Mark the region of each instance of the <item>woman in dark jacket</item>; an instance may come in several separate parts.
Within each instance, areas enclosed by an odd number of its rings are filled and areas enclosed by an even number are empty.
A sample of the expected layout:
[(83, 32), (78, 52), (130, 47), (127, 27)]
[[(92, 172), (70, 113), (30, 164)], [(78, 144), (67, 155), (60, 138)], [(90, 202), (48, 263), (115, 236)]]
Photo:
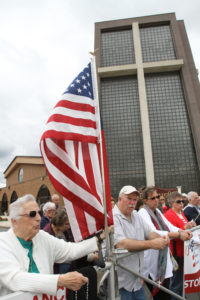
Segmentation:
[[(43, 230), (56, 237), (60, 239), (64, 239), (66, 241), (74, 242), (73, 236), (71, 231), (67, 214), (65, 208), (60, 208), (55, 211), (55, 212), (51, 220), (51, 222), (46, 225)], [(71, 268), (71, 263), (67, 263), (57, 264), (58, 263), (54, 264), (54, 274), (63, 274), (68, 272)]]

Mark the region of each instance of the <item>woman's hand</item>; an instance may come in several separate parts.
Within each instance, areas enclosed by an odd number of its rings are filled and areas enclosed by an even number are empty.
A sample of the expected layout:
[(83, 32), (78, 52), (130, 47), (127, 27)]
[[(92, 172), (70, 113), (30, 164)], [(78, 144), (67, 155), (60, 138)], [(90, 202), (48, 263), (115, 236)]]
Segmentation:
[(88, 278), (84, 276), (80, 273), (75, 271), (76, 272), (69, 272), (65, 274), (60, 275), (58, 278), (58, 287), (65, 287), (74, 291), (76, 291), (80, 289), (84, 284), (88, 283)]

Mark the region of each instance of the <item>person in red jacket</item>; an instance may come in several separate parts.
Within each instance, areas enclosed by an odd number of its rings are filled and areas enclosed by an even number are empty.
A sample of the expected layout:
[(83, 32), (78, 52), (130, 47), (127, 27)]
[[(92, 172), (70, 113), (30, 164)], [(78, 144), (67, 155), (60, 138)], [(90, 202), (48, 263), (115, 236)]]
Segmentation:
[[(184, 230), (186, 229), (190, 229), (195, 226), (196, 226), (196, 222), (189, 222), (183, 213), (184, 202), (183, 197), (180, 193), (176, 192), (172, 192), (169, 196), (168, 198), (168, 202), (171, 208), (167, 211), (164, 215), (173, 225), (179, 228)], [(174, 271), (174, 273), (171, 282), (170, 287), (172, 291), (182, 296), (183, 290), (183, 273), (184, 275), (183, 268), (184, 246), (184, 242), (179, 239), (175, 239), (171, 241), (170, 242), (170, 249), (172, 254), (178, 263), (179, 267), (178, 270)], [(176, 298), (171, 296), (171, 300), (175, 300)]]

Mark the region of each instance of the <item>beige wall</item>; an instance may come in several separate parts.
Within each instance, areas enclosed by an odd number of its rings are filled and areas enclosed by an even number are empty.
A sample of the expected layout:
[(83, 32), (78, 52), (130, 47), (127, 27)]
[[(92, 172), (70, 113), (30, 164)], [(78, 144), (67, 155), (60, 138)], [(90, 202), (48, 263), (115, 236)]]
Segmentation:
[(18, 180), (18, 176), (20, 168), (24, 169), (23, 170), (23, 182), (25, 182), (41, 176), (45, 176), (46, 175), (46, 171), (44, 165), (22, 164), (21, 163), (20, 167), (15, 168), (9, 175), (7, 179), (7, 186), (16, 185), (20, 184)]
[[(1, 208), (1, 203), (4, 193), (6, 193), (9, 204), (13, 192), (15, 191), (16, 192), (18, 197), (20, 197), (26, 194), (31, 194), (36, 198), (41, 186), (46, 185), (49, 190), (50, 194), (51, 195), (55, 193), (60, 195), (61, 203), (62, 204), (63, 204), (63, 200), (61, 195), (57, 192), (51, 183), (47, 174), (46, 175), (46, 170), (44, 165), (25, 164), (21, 164), (16, 166), (10, 174), (8, 175), (7, 180), (7, 185), (6, 187), (1, 189), (0, 192), (0, 206)], [(24, 173), (23, 174), (23, 180), (21, 183), (18, 181), (18, 177), (19, 169), (23, 168)]]

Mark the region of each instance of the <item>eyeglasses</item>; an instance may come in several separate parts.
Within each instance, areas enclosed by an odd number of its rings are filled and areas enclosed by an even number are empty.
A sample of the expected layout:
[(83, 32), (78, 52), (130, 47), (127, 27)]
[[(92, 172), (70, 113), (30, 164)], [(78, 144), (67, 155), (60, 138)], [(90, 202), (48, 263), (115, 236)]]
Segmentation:
[(42, 212), (40, 211), (31, 211), (27, 214), (23, 214), (18, 216), (26, 216), (32, 218), (34, 218), (37, 214), (37, 213), (41, 216), (42, 216)]
[(158, 196), (155, 196), (149, 199), (151, 200), (160, 199), (160, 195), (156, 195)]
[(174, 202), (178, 204), (183, 203), (184, 205), (185, 201), (183, 200), (176, 200), (178, 201)]

